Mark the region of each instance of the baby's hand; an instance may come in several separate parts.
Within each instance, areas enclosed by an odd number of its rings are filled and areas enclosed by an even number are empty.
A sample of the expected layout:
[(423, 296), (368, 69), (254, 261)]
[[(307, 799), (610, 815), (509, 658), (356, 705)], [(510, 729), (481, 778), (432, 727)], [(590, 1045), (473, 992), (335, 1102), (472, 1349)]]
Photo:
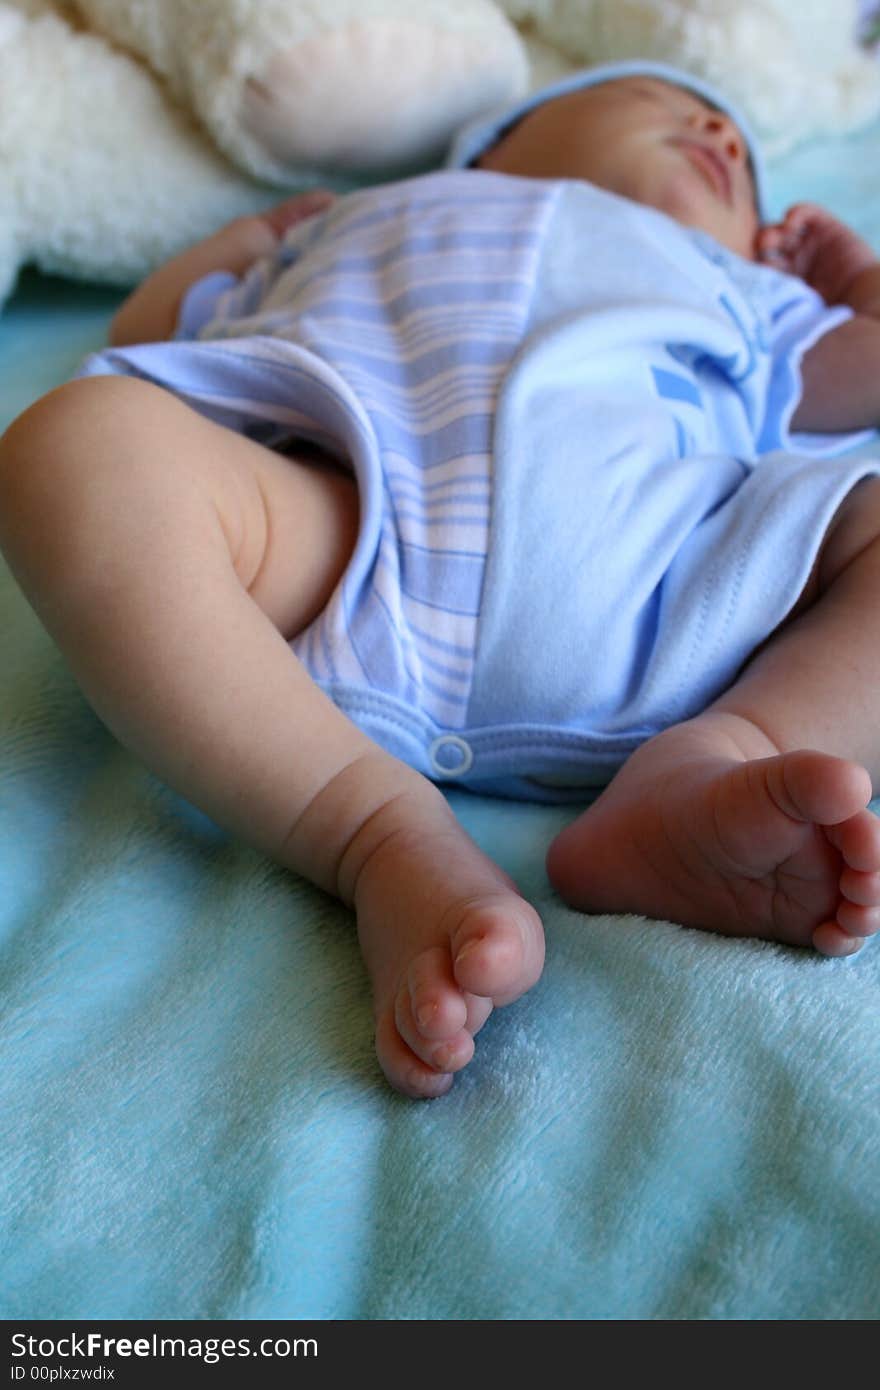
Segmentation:
[(294, 196), (260, 214), (263, 221), (267, 223), (277, 237), (281, 238), (289, 228), (326, 210), (335, 200), (335, 195), (327, 190), (315, 189)]
[(828, 304), (842, 303), (854, 279), (864, 270), (877, 264), (877, 257), (872, 247), (844, 223), (819, 206), (801, 202), (790, 208), (782, 222), (762, 228), (757, 239), (758, 258), (790, 274), (797, 275), (818, 292)]

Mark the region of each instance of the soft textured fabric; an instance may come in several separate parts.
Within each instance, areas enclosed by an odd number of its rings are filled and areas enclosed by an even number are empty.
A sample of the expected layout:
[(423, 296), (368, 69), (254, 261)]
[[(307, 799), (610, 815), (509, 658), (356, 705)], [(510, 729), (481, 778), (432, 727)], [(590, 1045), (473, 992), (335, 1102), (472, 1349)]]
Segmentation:
[(676, 64), (722, 86), (750, 115), (766, 147), (779, 156), (809, 137), (846, 134), (876, 119), (880, 110), (880, 70), (856, 43), (858, 0), (734, 0), (543, 0), (497, 0), (510, 17), (543, 42), (539, 59), (550, 44), (553, 57), (564, 54), (571, 65), (646, 58)]
[[(794, 949), (737, 941), (635, 918), (585, 917), (560, 907), (545, 882), (543, 852), (570, 812), (454, 793), (455, 812), (538, 906), (548, 927), (548, 966), (537, 990), (487, 1023), (473, 1064), (441, 1102), (414, 1105), (387, 1090), (372, 1055), (370, 998), (349, 914), (327, 897), (230, 842), (153, 779), (100, 727), (0, 562), (0, 1317), (610, 1319), (874, 1319), (880, 1316), (880, 1084), (880, 951), (875, 943), (851, 961), (828, 962)], [(0, 426), (99, 346), (115, 300), (108, 294), (28, 277), (0, 325)], [(772, 175), (773, 206), (807, 195), (827, 199), (880, 243), (880, 129), (851, 142), (808, 148)]]
[(536, 180), (470, 170), (445, 172), (350, 195), (319, 220), (292, 229), (277, 253), (234, 286), (217, 274), (196, 286), (185, 303), (177, 342), (107, 350), (89, 360), (86, 373), (127, 372), (168, 387), (199, 410), (268, 442), (306, 436), (353, 463), (360, 496), (360, 535), (346, 574), (323, 612), (292, 647), (334, 701), (384, 747), (436, 780), (535, 799), (603, 785), (640, 741), (708, 705), (795, 605), (835, 510), (868, 466), (823, 458), (865, 436), (796, 436), (788, 428), (801, 391), (799, 364), (805, 350), (851, 314), (828, 306), (799, 280), (745, 260), (662, 214), (584, 183)]
[(512, 99), (527, 88), (528, 64), (521, 39), (490, 0), (271, 0), (0, 0), (0, 309), (23, 265), (116, 285), (133, 285), (158, 264), (228, 220), (279, 199), (279, 191), (334, 178), (337, 184), (412, 170), (440, 157), (457, 125), (492, 105)]
[(74, 0), (74, 7), (97, 33), (146, 60), (151, 70), (165, 78), (174, 97), (195, 115), (226, 154), (259, 177), (286, 184), (312, 174), (314, 167), (377, 171), (409, 166), (439, 155), (456, 123), (525, 89), (529, 70), (522, 42), (491, 0), (355, 0), (166, 0)]

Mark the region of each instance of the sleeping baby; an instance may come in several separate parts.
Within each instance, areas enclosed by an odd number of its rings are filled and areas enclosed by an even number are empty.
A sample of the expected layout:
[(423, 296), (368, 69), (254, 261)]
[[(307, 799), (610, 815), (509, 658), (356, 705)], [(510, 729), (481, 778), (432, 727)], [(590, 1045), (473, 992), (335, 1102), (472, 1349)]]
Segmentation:
[(761, 164), (743, 123), (716, 92), (674, 69), (634, 64), (585, 71), (459, 137), (446, 170), (339, 198), (311, 194), (232, 225), (156, 272), (119, 310), (108, 349), (14, 423), (0, 445), (0, 542), (12, 568), (101, 718), (159, 775), (221, 823), (352, 907), (374, 995), (378, 1060), (393, 1086), (413, 1097), (440, 1096), (470, 1059), (486, 1017), (537, 982), (545, 954), (539, 915), (460, 827), (437, 783), (508, 796), (590, 803), (549, 847), (548, 876), (565, 901), (586, 912), (624, 911), (848, 956), (880, 927), (880, 823), (867, 808), (880, 760), (874, 703), (880, 665), (880, 464), (843, 451), (880, 425), (880, 265), (870, 247), (822, 209), (799, 204), (776, 226), (763, 222)]

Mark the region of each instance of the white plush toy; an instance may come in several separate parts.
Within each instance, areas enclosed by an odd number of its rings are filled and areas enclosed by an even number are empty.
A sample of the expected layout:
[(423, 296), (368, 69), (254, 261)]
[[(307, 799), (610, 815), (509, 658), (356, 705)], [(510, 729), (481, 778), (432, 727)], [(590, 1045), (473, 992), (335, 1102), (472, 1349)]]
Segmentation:
[[(774, 152), (809, 134), (849, 130), (880, 113), (880, 65), (858, 50), (854, 37), (857, 0), (540, 0), (0, 0), (0, 305), (23, 265), (121, 284), (133, 283), (159, 262), (236, 214), (278, 199), (277, 188), (305, 187), (335, 172), (353, 176), (391, 176), (435, 159), (459, 123), (575, 65), (633, 56), (670, 61), (716, 81), (742, 106)], [(531, 72), (525, 44), (513, 24), (522, 25), (532, 57)]]
[(139, 279), (154, 265), (238, 213), (278, 199), (277, 187), (305, 187), (332, 169), (357, 174), (393, 173), (438, 156), (458, 123), (524, 92), (529, 68), (522, 42), (493, 0), (0, 0), (0, 305), (24, 262), (46, 270), (127, 285)]

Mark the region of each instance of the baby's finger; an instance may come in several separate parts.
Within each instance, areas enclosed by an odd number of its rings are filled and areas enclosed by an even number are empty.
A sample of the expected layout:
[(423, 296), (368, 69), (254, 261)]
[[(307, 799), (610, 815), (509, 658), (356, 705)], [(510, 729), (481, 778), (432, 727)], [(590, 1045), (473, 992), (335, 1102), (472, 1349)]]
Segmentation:
[(802, 202), (791, 206), (786, 212), (783, 224), (788, 232), (794, 235), (800, 236), (812, 226), (820, 222), (829, 220), (829, 215), (826, 210), (815, 204), (807, 202)]
[(790, 265), (790, 257), (780, 248), (764, 248), (759, 251), (759, 259), (762, 263), (782, 269), (788, 269)]
[(761, 227), (758, 232), (758, 242), (759, 246), (774, 244), (778, 244), (784, 236), (784, 229), (781, 223), (767, 224)]
[(291, 227), (326, 210), (335, 200), (335, 195), (328, 190), (316, 189), (289, 198), (274, 207), (263, 212), (262, 216), (279, 236)]
[(788, 258), (786, 250), (786, 233), (783, 224), (774, 224), (759, 229), (756, 245), (757, 253), (760, 260), (773, 264), (787, 264)]

